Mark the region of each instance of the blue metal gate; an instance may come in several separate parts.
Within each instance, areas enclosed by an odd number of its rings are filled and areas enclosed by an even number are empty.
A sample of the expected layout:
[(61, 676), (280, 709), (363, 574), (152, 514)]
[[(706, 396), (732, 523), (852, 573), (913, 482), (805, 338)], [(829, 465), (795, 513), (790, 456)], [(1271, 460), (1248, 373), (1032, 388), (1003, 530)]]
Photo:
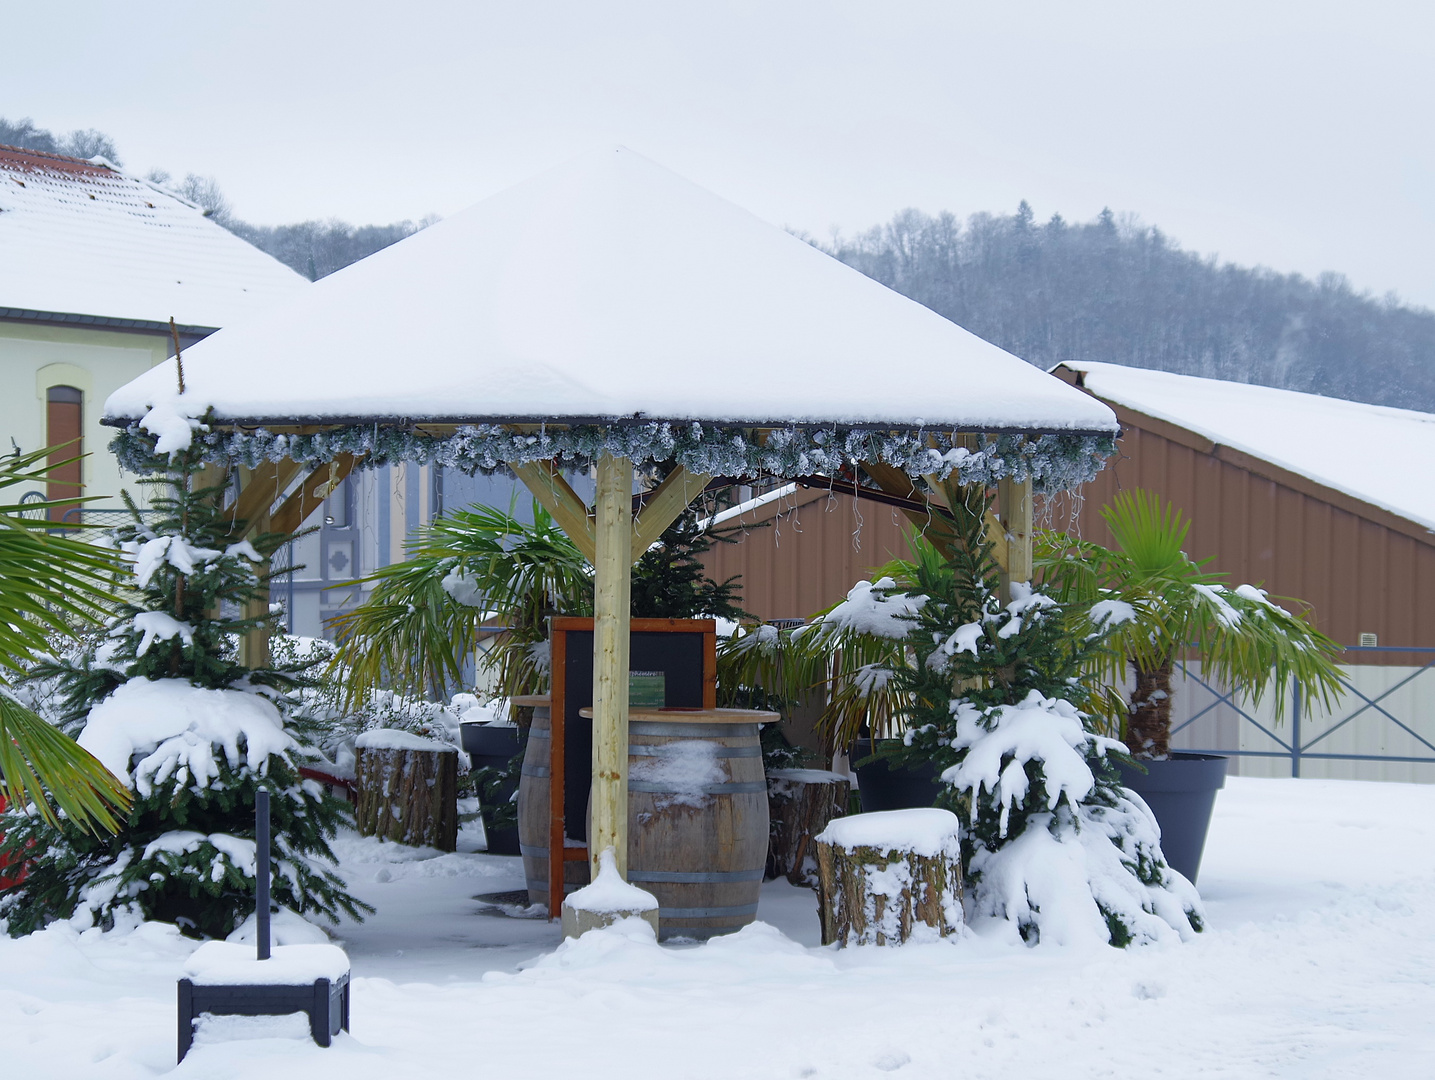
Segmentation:
[[(1421, 677), (1429, 679), (1435, 667), (1435, 647), (1362, 646), (1346, 648), (1347, 667), (1358, 666), (1360, 654), (1407, 654), (1417, 661), (1412, 672), (1371, 697), (1360, 690), (1347, 678), (1340, 679), (1345, 692), (1340, 703), (1349, 705), (1349, 711), (1335, 718), (1332, 724), (1308, 739), (1302, 725), (1310, 712), (1298, 689), (1293, 687), (1283, 711), (1272, 725), (1252, 715), (1238, 703), (1242, 688), (1224, 690), (1210, 684), (1193, 671), (1186, 671), (1186, 678), (1212, 694), (1214, 700), (1173, 728), (1173, 736), (1224, 704), (1236, 714), (1240, 725), (1250, 725), (1279, 746), (1277, 750), (1247, 750), (1240, 746), (1192, 748), (1192, 752), (1217, 754), (1240, 757), (1289, 758), (1292, 777), (1300, 777), (1303, 759), (1435, 764), (1435, 744), (1385, 704), (1392, 695)], [(1364, 717), (1391, 724), (1413, 738), (1427, 752), (1416, 755), (1333, 753), (1322, 748), (1331, 735)], [(1289, 737), (1283, 738), (1271, 727), (1284, 727)]]

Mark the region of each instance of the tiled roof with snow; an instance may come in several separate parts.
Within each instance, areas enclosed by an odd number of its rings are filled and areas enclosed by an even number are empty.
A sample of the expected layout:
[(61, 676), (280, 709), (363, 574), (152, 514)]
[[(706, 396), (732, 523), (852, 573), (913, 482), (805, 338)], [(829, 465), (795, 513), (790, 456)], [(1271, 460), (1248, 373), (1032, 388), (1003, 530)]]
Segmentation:
[(97, 159), (93, 161), (0, 146), (0, 309), (165, 323), (173, 316), (180, 325), (215, 328), (238, 322), (271, 303), (303, 292), (308, 280), (212, 221), (198, 208), (155, 185), (127, 175)]
[[(302, 297), (246, 325), (224, 330), (186, 351), (184, 412), (233, 420), (476, 420), (614, 418), (679, 419), (757, 424), (885, 422), (986, 431), (1116, 432), (1115, 417), (1107, 407), (768, 223), (629, 150), (595, 152), (485, 200), (316, 283)], [(137, 418), (174, 400), (175, 372), (164, 364), (112, 394), (105, 408), (110, 419)]]
[(1368, 404), (1293, 391), (1096, 362), (1066, 361), (1060, 366), (1083, 373), (1084, 388), (1102, 399), (1192, 431), (1215, 443), (1236, 449), (1435, 530), (1435, 482), (1430, 471), (1435, 460), (1435, 414)]

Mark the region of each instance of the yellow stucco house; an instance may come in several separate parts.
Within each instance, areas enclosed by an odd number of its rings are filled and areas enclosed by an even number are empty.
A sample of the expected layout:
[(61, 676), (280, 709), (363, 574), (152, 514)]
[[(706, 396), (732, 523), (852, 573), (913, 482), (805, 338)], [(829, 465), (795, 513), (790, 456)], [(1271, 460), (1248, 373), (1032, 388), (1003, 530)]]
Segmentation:
[(305, 278), (210, 220), (201, 209), (149, 182), (127, 175), (105, 162), (0, 146), (0, 452), (28, 451), (78, 438), (87, 458), (52, 478), (50, 489), (33, 496), (68, 497), (78, 483), (84, 494), (105, 497), (93, 506), (117, 508), (122, 476), (106, 447), (114, 431), (99, 425), (103, 402), (112, 391), (174, 353), (169, 319), (175, 319), (184, 346), (310, 286)]

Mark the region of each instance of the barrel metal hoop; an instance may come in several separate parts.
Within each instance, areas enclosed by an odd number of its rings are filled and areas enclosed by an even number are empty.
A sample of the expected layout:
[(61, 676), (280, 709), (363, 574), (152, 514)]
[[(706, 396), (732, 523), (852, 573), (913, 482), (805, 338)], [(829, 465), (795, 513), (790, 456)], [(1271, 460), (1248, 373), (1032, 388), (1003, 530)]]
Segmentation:
[(529, 737), (531, 739), (537, 738), (542, 739), (549, 739), (551, 736), (551, 731), (547, 729), (542, 729), (530, 728)]
[(758, 724), (718, 724), (678, 723), (651, 721), (630, 721), (628, 726), (630, 735), (670, 736), (699, 738), (736, 737), (757, 737), (759, 732)]
[(757, 913), (758, 903), (717, 907), (691, 908), (681, 908), (659, 907), (659, 921), (667, 919), (729, 918), (753, 916)]
[(549, 849), (545, 846), (537, 847), (520, 843), (520, 854), (527, 857), (547, 859), (549, 854)]
[[(549, 885), (547, 879), (538, 880), (526, 879), (526, 886), (529, 890), (542, 894), (548, 893)], [(582, 883), (564, 882), (564, 889), (565, 895), (572, 893), (585, 886)]]
[(687, 795), (701, 794), (708, 795), (722, 795), (767, 792), (766, 781), (701, 785), (677, 791), (669, 784), (653, 782), (634, 781), (630, 780), (628, 786), (630, 791), (650, 794)]
[(629, 868), (628, 879), (632, 882), (675, 883), (734, 883), (760, 881), (764, 878), (764, 869), (718, 872), (639, 871)]
[[(716, 758), (758, 758), (762, 756), (762, 747), (755, 745), (750, 746), (724, 747), (718, 746), (711, 755)], [(680, 743), (667, 743), (665, 744), (629, 744), (628, 751), (630, 756), (658, 757), (668, 755), (670, 747), (684, 745)]]
[(549, 766), (530, 766), (524, 765), (521, 770), (521, 775), (537, 778), (547, 778), (551, 775)]

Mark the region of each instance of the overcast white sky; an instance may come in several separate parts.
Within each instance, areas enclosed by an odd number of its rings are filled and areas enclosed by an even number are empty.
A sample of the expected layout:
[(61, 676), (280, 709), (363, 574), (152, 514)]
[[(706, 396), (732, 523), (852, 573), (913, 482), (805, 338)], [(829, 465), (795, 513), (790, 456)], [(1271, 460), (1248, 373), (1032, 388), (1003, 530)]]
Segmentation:
[(266, 225), (334, 215), (359, 224), (451, 213), (524, 177), (598, 146), (622, 142), (774, 222), (820, 234), (861, 231), (903, 209), (1010, 212), (1025, 197), (1040, 215), (1086, 220), (1105, 206), (1136, 213), (1194, 250), (1284, 270), (1345, 272), (1357, 287), (1435, 307), (1435, 138), (1435, 6), (1427, 2), (982, 2), (557, 2), (463, 3), (401, 2), (0, 3), (0, 115), (50, 128), (98, 127), (115, 138), (127, 167), (215, 176), (242, 217)]

